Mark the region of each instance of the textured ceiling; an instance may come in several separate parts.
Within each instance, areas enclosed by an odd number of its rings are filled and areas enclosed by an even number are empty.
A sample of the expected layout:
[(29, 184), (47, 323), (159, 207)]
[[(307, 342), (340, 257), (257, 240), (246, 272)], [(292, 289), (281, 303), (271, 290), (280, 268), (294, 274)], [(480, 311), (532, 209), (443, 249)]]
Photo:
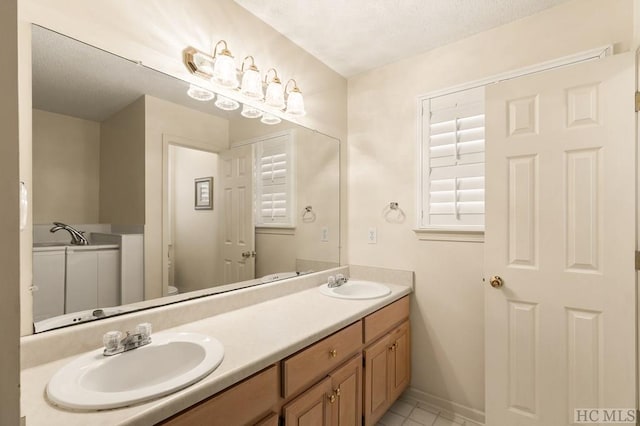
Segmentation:
[(342, 75), (346, 77), (415, 55), (489, 29), (536, 13), (568, 0), (317, 0), (313, 1), (295, 0), (234, 0), (240, 5)]

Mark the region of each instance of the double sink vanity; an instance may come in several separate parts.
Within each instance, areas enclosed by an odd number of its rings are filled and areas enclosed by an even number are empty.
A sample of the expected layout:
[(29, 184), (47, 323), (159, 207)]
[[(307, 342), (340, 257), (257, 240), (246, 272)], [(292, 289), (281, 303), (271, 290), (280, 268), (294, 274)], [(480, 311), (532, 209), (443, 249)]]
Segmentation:
[[(74, 327), (73, 332), (63, 329), (23, 339), (23, 412), (29, 425), (95, 425), (148, 424), (178, 425), (201, 424), (239, 425), (252, 424), (277, 425), (282, 417), (284, 424), (370, 425), (375, 424), (410, 382), (410, 362), (409, 294), (412, 290), (413, 276), (410, 272), (352, 266), (338, 268), (295, 278), (151, 309)], [(133, 330), (139, 322), (151, 322), (155, 329), (149, 344), (114, 356), (103, 356), (103, 349), (97, 349), (105, 333), (112, 330)], [(331, 288), (325, 283), (338, 273), (352, 276), (348, 282)], [(45, 354), (39, 351), (52, 344), (56, 347)], [(151, 389), (157, 393), (140, 396)], [(385, 283), (369, 282), (374, 278)]]

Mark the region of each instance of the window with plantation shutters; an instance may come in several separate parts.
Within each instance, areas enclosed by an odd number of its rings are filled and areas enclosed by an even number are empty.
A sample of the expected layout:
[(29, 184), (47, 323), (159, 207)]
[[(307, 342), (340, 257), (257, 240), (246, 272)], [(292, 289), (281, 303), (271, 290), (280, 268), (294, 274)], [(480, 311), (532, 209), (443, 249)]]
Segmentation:
[(422, 100), (422, 136), (423, 166), (421, 227), (435, 229), (480, 231), (484, 229), (485, 120), (484, 113), (484, 86)]
[(256, 189), (255, 193), (256, 201), (256, 226), (294, 226), (294, 193), (293, 189), (294, 175), (292, 133), (287, 133), (261, 141), (256, 144)]

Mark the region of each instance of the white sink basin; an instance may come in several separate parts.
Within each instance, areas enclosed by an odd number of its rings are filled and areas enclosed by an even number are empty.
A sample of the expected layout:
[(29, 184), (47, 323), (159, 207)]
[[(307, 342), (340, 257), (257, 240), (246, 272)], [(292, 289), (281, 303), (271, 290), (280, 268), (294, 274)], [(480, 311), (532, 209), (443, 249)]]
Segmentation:
[(370, 281), (356, 280), (350, 280), (338, 287), (330, 288), (328, 284), (324, 284), (319, 287), (319, 291), (323, 294), (332, 297), (346, 299), (373, 299), (383, 297), (391, 293), (391, 290), (386, 286), (382, 284)]
[(66, 408), (85, 410), (100, 410), (127, 406), (169, 394), (184, 388), (202, 379), (219, 366), (224, 356), (224, 348), (218, 340), (198, 333), (157, 333), (152, 335), (152, 343), (142, 347), (112, 356), (103, 356), (103, 348), (85, 354), (68, 363), (57, 372), (49, 382), (46, 392), (49, 399), (53, 404)]

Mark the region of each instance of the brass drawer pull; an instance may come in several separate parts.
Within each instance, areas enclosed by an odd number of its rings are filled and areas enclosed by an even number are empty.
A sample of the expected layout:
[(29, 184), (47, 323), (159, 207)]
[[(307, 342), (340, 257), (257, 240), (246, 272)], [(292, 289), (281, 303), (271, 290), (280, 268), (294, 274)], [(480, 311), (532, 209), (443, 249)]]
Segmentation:
[(330, 358), (334, 358), (337, 357), (337, 350), (335, 349), (333, 349), (329, 351), (329, 354)]

